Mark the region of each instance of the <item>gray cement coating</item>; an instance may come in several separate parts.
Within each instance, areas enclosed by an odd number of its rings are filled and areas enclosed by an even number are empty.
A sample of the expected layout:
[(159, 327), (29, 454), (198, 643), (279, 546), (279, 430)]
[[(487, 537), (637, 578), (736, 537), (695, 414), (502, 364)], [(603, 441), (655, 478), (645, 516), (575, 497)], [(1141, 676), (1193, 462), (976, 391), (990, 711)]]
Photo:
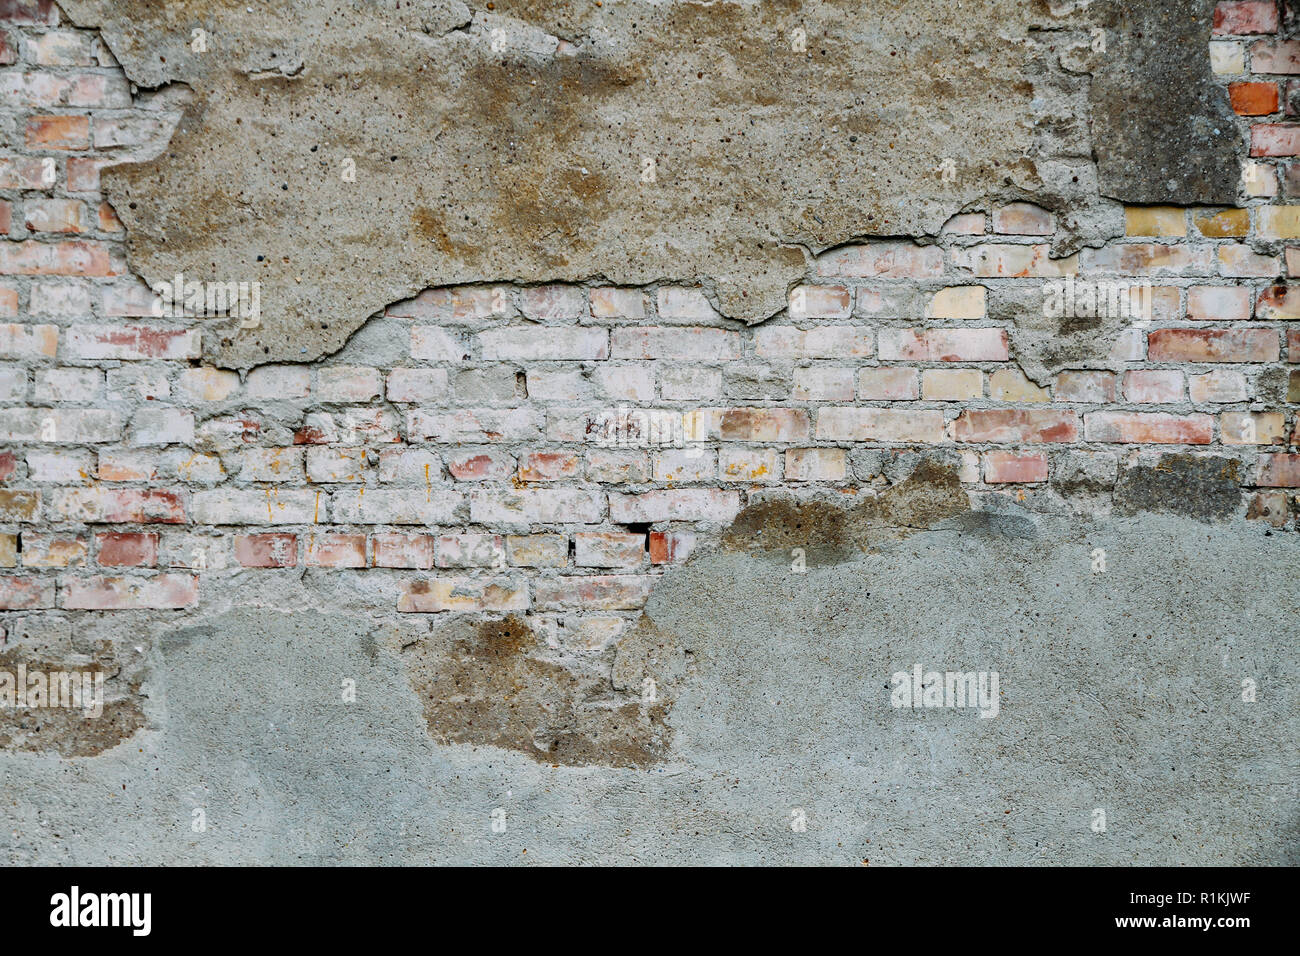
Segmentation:
[[(407, 665), (411, 649), (443, 635), (424, 618), (363, 605), (346, 572), (231, 572), (215, 607), (191, 614), (120, 615), (57, 639), (83, 647), (108, 637), (139, 676), (146, 727), (95, 757), (10, 752), (0, 755), (0, 858), (9, 863), (643, 863), (1296, 864), (1300, 821), (1297, 787), (1297, 552), (1289, 539), (1260, 527), (1151, 514), (1092, 520), (1003, 509), (945, 517), (924, 530), (794, 573), (788, 551), (707, 549), (661, 579), (646, 610), (676, 662), (659, 670), (672, 740), (660, 759), (642, 768), (554, 764), (492, 745), (435, 744)], [(894, 709), (889, 678), (917, 662), (926, 669), (1000, 672), (1000, 713), (988, 720), (969, 709)], [(342, 702), (342, 681), (355, 680), (356, 703)], [(1241, 699), (1246, 678), (1258, 687), (1254, 703)], [(1093, 571), (1096, 548), (1106, 550), (1106, 571)], [(206, 831), (193, 831), (196, 808), (206, 813)], [(1105, 812), (1105, 832), (1093, 832), (1098, 808)]]
[(844, 0), (713, 3), (423, 0), (395, 5), (317, 0), (255, 5), (211, 0), (65, 0), (74, 23), (101, 29), (104, 41), (162, 119), (157, 139), (104, 172), (104, 191), (126, 226), (132, 270), (154, 284), (180, 274), (206, 282), (261, 282), (261, 325), (209, 322), (204, 347), (208, 361), (228, 367), (315, 359), (337, 350), (371, 315), (430, 286), (482, 281), (699, 281), (724, 316), (755, 323), (779, 313), (812, 255), (865, 235), (933, 237), (953, 213), (1027, 198), (1058, 213), (1053, 252), (1060, 256), (1123, 231), (1117, 202), (1233, 203), (1237, 179), (1234, 117), (1205, 57), (1213, 0), (1183, 0), (1132, 13), (1127, 3), (1012, 0), (942, 3)]

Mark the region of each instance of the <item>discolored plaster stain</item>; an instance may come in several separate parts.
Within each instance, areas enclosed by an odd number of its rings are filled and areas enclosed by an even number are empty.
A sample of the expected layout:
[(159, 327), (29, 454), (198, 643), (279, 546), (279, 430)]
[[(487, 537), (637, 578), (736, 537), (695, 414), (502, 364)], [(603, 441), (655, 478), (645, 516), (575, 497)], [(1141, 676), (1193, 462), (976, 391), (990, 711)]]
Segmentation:
[(1092, 55), (1107, 62), (1105, 68), (1093, 69), (1089, 93), (1089, 116), (1102, 193), (1131, 203), (1236, 204), (1240, 168), (1234, 157), (1237, 140), (1235, 117), (1221, 84), (1215, 81), (1206, 51), (1216, 4), (1180, 2), (1132, 3), (1125, 0), (1110, 0), (1089, 6), (1105, 33), (1106, 49)]
[[(1212, 0), (1186, 0), (1141, 17), (1141, 47), (1115, 37), (1111, 56), (1087, 54), (1091, 28), (1112, 30), (1132, 16), (1119, 3), (1050, 4), (1042, 0), (992, 0), (978, 6), (845, 0), (754, 3), (630, 2), (591, 4), (432, 0), (396, 5), (299, 0), (271, 7), (218, 0), (181, 0), (163, 5), (136, 0), (67, 0), (73, 21), (98, 28), (130, 78), (144, 89), (183, 87), (193, 95), (170, 142), (156, 157), (106, 168), (103, 188), (126, 226), (131, 267), (151, 283), (175, 276), (261, 283), (261, 326), (242, 330), (231, 320), (207, 321), (204, 348), (208, 361), (235, 368), (282, 360), (310, 361), (337, 350), (368, 317), (429, 287), (488, 281), (699, 281), (725, 316), (756, 323), (777, 314), (813, 254), (867, 235), (933, 237), (952, 214), (1006, 199), (1031, 199), (1056, 212), (1055, 255), (1116, 234), (1113, 199), (1140, 199), (1162, 183), (1161, 201), (1231, 203), (1221, 188), (1234, 163), (1228, 128), (1218, 129), (1227, 100), (1204, 64)], [(1133, 110), (1138, 95), (1160, 98), (1160, 109)], [(205, 30), (206, 49), (193, 48), (193, 30)]]
[(653, 701), (643, 702), (639, 681), (633, 695), (614, 693), (608, 674), (584, 673), (541, 657), (546, 649), (527, 620), (514, 616), (499, 620), (458, 619), (403, 649), (410, 684), (421, 704), (430, 736), (440, 743), (496, 746), (520, 752), (539, 762), (570, 765), (598, 764), (642, 769), (663, 760), (672, 736), (667, 721), (669, 705), (657, 692)]
[(721, 539), (724, 550), (754, 552), (788, 551), (802, 547), (809, 564), (840, 563), (884, 540), (899, 538), (970, 510), (970, 502), (954, 467), (923, 458), (906, 479), (887, 488), (882, 493), (848, 504), (828, 498), (798, 499), (782, 496), (762, 499), (741, 511)]
[[(439, 743), (495, 746), (518, 751), (540, 762), (570, 765), (596, 764), (643, 769), (668, 758), (673, 734), (669, 716), (681, 682), (690, 674), (695, 650), (679, 634), (660, 625), (651, 614), (642, 614), (618, 641), (612, 653), (590, 662), (559, 658), (534, 629), (533, 620), (515, 615), (496, 620), (462, 616), (402, 649), (409, 681), (422, 707), (429, 735)], [(873, 498), (850, 504), (821, 500), (799, 502), (781, 498), (761, 502), (743, 510), (721, 537), (722, 550), (752, 553), (804, 546), (813, 564), (846, 562), (876, 544), (901, 537), (969, 511), (969, 502), (953, 468), (923, 460), (909, 478)], [(692, 561), (674, 571), (680, 580), (690, 580)]]
[(1243, 479), (1240, 462), (1231, 458), (1182, 454), (1166, 454), (1151, 464), (1140, 464), (1121, 470), (1115, 488), (1114, 500), (1117, 513), (1166, 512), (1206, 521), (1226, 520), (1237, 514), (1241, 501), (1240, 487)]
[(103, 711), (91, 717), (81, 708), (46, 706), (19, 708), (0, 707), (0, 752), (56, 753), (64, 757), (94, 757), (120, 745), (145, 726), (146, 720), (140, 701), (141, 679), (134, 675), (122, 681), (122, 666), (110, 641), (100, 641), (89, 654), (59, 654), (18, 646), (0, 652), (0, 672), (16, 680), (21, 665), (26, 675), (40, 673), (47, 681), (51, 674), (66, 674), (79, 682), (87, 674), (93, 683), (96, 674), (103, 674)]

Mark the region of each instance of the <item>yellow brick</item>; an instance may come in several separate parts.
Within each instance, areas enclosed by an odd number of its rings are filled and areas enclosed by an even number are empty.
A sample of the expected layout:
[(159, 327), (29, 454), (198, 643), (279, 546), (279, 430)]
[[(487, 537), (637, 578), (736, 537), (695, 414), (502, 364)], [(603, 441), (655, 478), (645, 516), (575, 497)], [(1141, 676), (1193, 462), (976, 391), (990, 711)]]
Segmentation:
[(977, 369), (927, 369), (922, 372), (922, 395), (925, 400), (938, 401), (961, 401), (981, 398), (983, 394), (982, 372)]
[(1126, 236), (1145, 236), (1182, 237), (1186, 235), (1186, 228), (1184, 211), (1181, 207), (1167, 206), (1125, 206)]
[(1223, 41), (1213, 41), (1209, 44), (1211, 64), (1213, 72), (1219, 75), (1233, 75), (1240, 74), (1245, 71), (1244, 58), (1244, 52), (1242, 44)]
[(944, 319), (983, 319), (986, 312), (986, 289), (982, 286), (955, 286), (940, 290), (932, 297), (927, 313), (927, 318)]
[(1249, 412), (1226, 412), (1221, 415), (1220, 422), (1221, 442), (1226, 445), (1276, 444), (1281, 442), (1285, 435), (1285, 422), (1283, 413), (1279, 412), (1253, 413)]
[(1018, 369), (1000, 369), (990, 376), (990, 397), (996, 401), (1024, 403), (1038, 403), (1051, 401), (1048, 389), (1041, 388), (1028, 380)]
[(1250, 219), (1248, 209), (1229, 209), (1196, 211), (1193, 215), (1193, 222), (1200, 233), (1206, 237), (1217, 238), (1244, 237), (1249, 233)]
[(0, 567), (7, 568), (14, 568), (17, 564), (17, 536), (12, 534), (0, 534)]
[(1259, 208), (1258, 231), (1260, 236), (1267, 239), (1300, 238), (1300, 206), (1264, 206)]
[(1248, 160), (1242, 165), (1242, 183), (1245, 193), (1252, 197), (1271, 197), (1276, 195), (1278, 187), (1276, 173), (1271, 165)]

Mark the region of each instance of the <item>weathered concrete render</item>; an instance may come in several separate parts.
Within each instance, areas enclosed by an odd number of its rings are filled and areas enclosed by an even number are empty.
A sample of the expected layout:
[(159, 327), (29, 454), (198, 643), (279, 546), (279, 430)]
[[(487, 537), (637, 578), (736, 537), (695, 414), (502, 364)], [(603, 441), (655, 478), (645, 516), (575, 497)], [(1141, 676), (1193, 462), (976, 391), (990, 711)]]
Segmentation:
[(777, 314), (811, 256), (861, 235), (933, 237), (951, 215), (990, 201), (1030, 197), (1059, 214), (1053, 245), (1058, 256), (1121, 231), (1114, 200), (1195, 203), (1234, 200), (1232, 114), (1204, 59), (1212, 0), (1157, 5), (1138, 15), (1121, 3), (1065, 4), (1018, 0), (965, 4), (831, 2), (589, 4), (439, 0), (398, 5), (304, 2), (290, 4), (71, 2), (64, 5), (77, 24), (96, 27), (136, 85), (168, 93), (151, 159), (108, 169), (105, 190), (127, 228), (132, 269), (152, 283), (175, 277), (262, 283), (262, 323), (254, 329), (217, 321), (206, 330), (205, 354), (219, 366), (245, 367), (276, 360), (309, 361), (336, 350), (370, 315), (427, 287), (474, 281), (701, 281), (723, 314), (752, 323)]
[[(96, 757), (8, 751), (1, 762), (6, 863), (565, 863), (775, 863), (1296, 864), (1296, 602), (1291, 588), (1260, 585), (1295, 580), (1300, 561), (1291, 542), (1260, 527), (1149, 514), (1099, 521), (1036, 514), (1014, 505), (944, 516), (929, 482), (894, 517), (926, 515), (921, 527), (899, 526), (829, 560), (811, 560), (797, 573), (786, 545), (710, 547), (661, 580), (647, 607), (640, 640), (577, 665), (512, 621), (429, 625), (349, 604), (347, 576), (285, 571), (252, 583), (233, 574), (218, 607), (139, 623), (135, 640), (121, 648), (147, 675), (134, 696), (148, 722)], [(999, 672), (999, 714), (984, 720), (975, 710), (891, 708), (891, 675), (917, 663), (928, 669)], [(744, 523), (746, 540), (793, 527), (784, 519)], [(590, 674), (558, 695), (553, 674), (577, 666)], [(449, 680), (463, 691), (430, 698), (431, 680)], [(657, 701), (642, 701), (643, 679), (653, 673)], [(831, 512), (826, 504), (806, 530), (819, 534)], [(627, 728), (649, 734), (627, 750)], [(1106, 831), (1093, 832), (1096, 810), (1105, 810)], [(1254, 702), (1243, 701), (1244, 680), (1258, 688)], [(206, 830), (194, 831), (195, 810), (203, 810)], [(807, 831), (790, 826), (801, 810)]]
[[(0, 668), (105, 674), (104, 714), (0, 709), (0, 860), (12, 864), (1300, 864), (1297, 683), (1300, 344), (1283, 276), (1300, 219), (1238, 187), (1251, 122), (1230, 108), (1209, 63), (1212, 0), (913, 2), (308, 2), (67, 0), (75, 24), (96, 28), (136, 88), (83, 110), (67, 102), (0, 109), (0, 129), (25, 130), (28, 164), (59, 155), (55, 187), (5, 188), (0, 346)], [(128, 276), (261, 282), (261, 324), (200, 320), (201, 338), (135, 314)], [(1072, 275), (1167, 282), (1154, 323), (1205, 336), (1163, 359), (1131, 316), (1048, 316), (1045, 283)], [(996, 711), (892, 706), (894, 674), (922, 670), (997, 673)], [(627, 405), (713, 423), (697, 447), (600, 444)], [(26, 96), (84, 69), (103, 81), (112, 58), (41, 68), (39, 22), (18, 28), (2, 75)], [(89, 113), (85, 149), (47, 148), (24, 124), (40, 113)], [(1172, 222), (1127, 232), (1126, 204), (1170, 204)], [(73, 187), (69, 158), (94, 163), (109, 154), (103, 189)], [(154, 133), (140, 150), (97, 142), (118, 121)], [(70, 239), (49, 210), (65, 202), (100, 225)], [(410, 559), (380, 561), (380, 539), (417, 540)], [(633, 555), (578, 557), (604, 536)], [(67, 265), (89, 249), (105, 264), (94, 274)], [(822, 297), (795, 316), (791, 291)], [(653, 556), (656, 537), (691, 555)]]

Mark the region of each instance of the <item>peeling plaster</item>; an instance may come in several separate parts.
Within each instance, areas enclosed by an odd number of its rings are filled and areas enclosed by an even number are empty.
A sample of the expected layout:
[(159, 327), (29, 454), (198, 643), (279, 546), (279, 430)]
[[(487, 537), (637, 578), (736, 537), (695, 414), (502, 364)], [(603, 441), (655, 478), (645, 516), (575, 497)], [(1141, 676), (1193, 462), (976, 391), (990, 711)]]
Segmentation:
[[(1233, 161), (1232, 136), (1204, 136), (1228, 107), (1204, 60), (1211, 0), (1156, 5), (1168, 15), (1144, 15), (1142, 46), (1116, 40), (1113, 57), (1090, 53), (1091, 28), (1115, 29), (1124, 6), (1100, 3), (1057, 9), (1044, 2), (997, 0), (979, 5), (857, 2), (539, 4), (502, 0), (493, 11), (443, 0), (405, 5), (299, 2), (271, 7), (234, 2), (67, 2), (76, 23), (98, 27), (132, 81), (147, 89), (182, 84), (195, 95), (164, 153), (105, 170), (104, 188), (126, 226), (132, 267), (152, 283), (175, 275), (261, 283), (263, 322), (252, 330), (225, 320), (207, 323), (204, 354), (215, 364), (240, 368), (271, 361), (310, 361), (338, 349), (370, 315), (427, 287), (481, 281), (605, 280), (620, 283), (699, 280), (725, 316), (756, 323), (780, 311), (811, 255), (863, 235), (933, 236), (952, 214), (1000, 199), (1031, 199), (1057, 213), (1056, 255), (1116, 234), (1113, 199), (1146, 199), (1154, 178), (1177, 184), (1166, 201), (1223, 202)], [(1134, 95), (1169, 96), (1168, 67), (1177, 71), (1181, 108), (1131, 109)], [(193, 30), (204, 30), (206, 53), (191, 49)], [(341, 177), (348, 159), (356, 163), (356, 182)]]

